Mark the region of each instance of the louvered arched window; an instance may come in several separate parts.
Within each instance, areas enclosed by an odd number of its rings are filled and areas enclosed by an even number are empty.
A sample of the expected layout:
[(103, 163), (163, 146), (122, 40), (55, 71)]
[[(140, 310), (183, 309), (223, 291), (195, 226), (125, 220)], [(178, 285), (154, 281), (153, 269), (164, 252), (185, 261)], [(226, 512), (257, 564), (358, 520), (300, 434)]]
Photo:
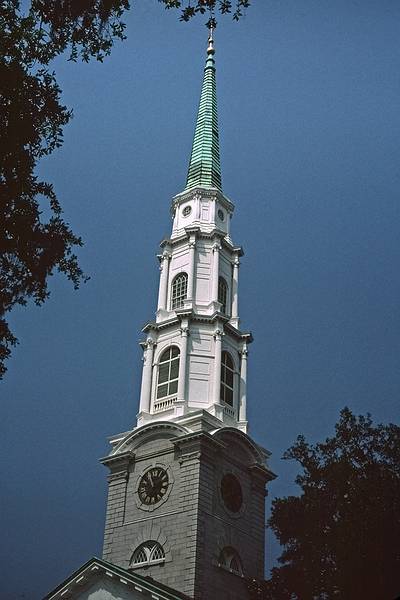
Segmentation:
[(220, 554), (219, 561), (219, 566), (221, 566), (233, 573), (238, 575), (243, 576), (243, 570), (240, 558), (238, 554), (234, 548), (230, 547), (224, 547)]
[(221, 303), (221, 312), (224, 314), (228, 314), (227, 309), (228, 286), (224, 278), (223, 277), (219, 277), (218, 284), (218, 302)]
[(171, 310), (175, 310), (176, 308), (180, 308), (184, 306), (184, 301), (187, 297), (188, 275), (185, 273), (179, 273), (174, 279), (172, 283), (171, 294)]
[(234, 364), (232, 359), (229, 353), (225, 351), (222, 352), (221, 372), (220, 400), (228, 405), (233, 406), (234, 375)]
[(157, 399), (163, 398), (177, 393), (178, 385), (179, 371), (180, 351), (177, 346), (172, 346), (165, 350), (162, 354), (159, 361), (157, 387)]
[(161, 563), (165, 561), (165, 553), (163, 547), (156, 541), (151, 540), (141, 544), (135, 551), (132, 557), (131, 562), (131, 566), (145, 566), (153, 564), (157, 564)]

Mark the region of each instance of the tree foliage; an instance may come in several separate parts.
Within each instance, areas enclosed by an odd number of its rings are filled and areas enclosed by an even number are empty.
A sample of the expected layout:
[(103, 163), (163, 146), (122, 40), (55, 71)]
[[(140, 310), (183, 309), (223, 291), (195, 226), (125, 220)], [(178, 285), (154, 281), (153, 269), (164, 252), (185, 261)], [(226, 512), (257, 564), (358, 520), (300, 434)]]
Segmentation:
[(284, 549), (279, 560), (281, 566), (273, 568), (271, 581), (258, 586), (253, 582), (253, 597), (274, 600), (330, 600), (371, 599), (394, 600), (400, 593), (400, 428), (394, 424), (373, 426), (370, 415), (356, 417), (346, 407), (341, 412), (333, 437), (314, 445), (308, 443), (303, 436), (299, 436), (296, 443), (285, 453), (284, 458), (297, 461), (302, 469), (296, 480), (302, 491), (299, 497), (291, 496), (274, 500), (270, 525)]
[(245, 9), (250, 6), (250, 0), (194, 0), (194, 2), (178, 0), (159, 0), (168, 9), (174, 8), (181, 10), (181, 21), (188, 21), (196, 15), (199, 14), (201, 15), (207, 12), (210, 14), (210, 18), (207, 24), (208, 26), (216, 24), (215, 14), (216, 10), (222, 14), (232, 14), (234, 20), (238, 21), (243, 16)]
[[(29, 299), (40, 305), (49, 296), (48, 279), (55, 271), (65, 274), (76, 289), (85, 278), (73, 249), (83, 244), (63, 219), (61, 206), (51, 183), (37, 179), (36, 168), (39, 160), (61, 146), (63, 139), (63, 128), (72, 117), (71, 111), (61, 103), (61, 91), (50, 65), (54, 58), (63, 53), (72, 61), (80, 59), (87, 62), (92, 58), (101, 61), (110, 54), (114, 41), (125, 39), (125, 24), (122, 19), (131, 6), (129, 0), (34, 0), (23, 4), (18, 0), (0, 0), (0, 379), (5, 371), (4, 361), (17, 341), (8, 326), (7, 313), (17, 305), (25, 305)], [(183, 21), (210, 10), (211, 19), (215, 21), (213, 9), (225, 13), (234, 10), (233, 17), (238, 19), (249, 2), (242, 0), (235, 2), (204, 0), (194, 2), (159, 0), (165, 7), (179, 9)]]

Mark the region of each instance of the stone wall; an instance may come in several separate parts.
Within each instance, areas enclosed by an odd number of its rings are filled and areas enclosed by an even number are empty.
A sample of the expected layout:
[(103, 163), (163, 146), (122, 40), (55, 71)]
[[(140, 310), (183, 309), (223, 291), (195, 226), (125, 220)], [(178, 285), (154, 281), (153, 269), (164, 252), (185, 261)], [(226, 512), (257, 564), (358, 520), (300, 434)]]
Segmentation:
[[(245, 600), (247, 596), (243, 577), (220, 562), (221, 551), (225, 548), (233, 548), (240, 558), (244, 576), (262, 578), (264, 573), (264, 530), (265, 526), (264, 493), (268, 472), (256, 459), (253, 448), (257, 448), (245, 434), (236, 431), (222, 429), (213, 436), (203, 431), (185, 434), (174, 429), (172, 424), (161, 423), (143, 428), (143, 435), (139, 430), (131, 445), (105, 461), (111, 469), (103, 559), (125, 568), (131, 568), (132, 554), (141, 543), (152, 540), (160, 543), (165, 553), (164, 563), (135, 568), (139, 574), (151, 577), (198, 600)], [(168, 471), (170, 484), (167, 493), (160, 502), (151, 507), (142, 506), (137, 493), (140, 477), (152, 466), (160, 466)], [(240, 483), (243, 499), (240, 509), (234, 513), (227, 508), (221, 495), (221, 479), (227, 473), (234, 475)]]

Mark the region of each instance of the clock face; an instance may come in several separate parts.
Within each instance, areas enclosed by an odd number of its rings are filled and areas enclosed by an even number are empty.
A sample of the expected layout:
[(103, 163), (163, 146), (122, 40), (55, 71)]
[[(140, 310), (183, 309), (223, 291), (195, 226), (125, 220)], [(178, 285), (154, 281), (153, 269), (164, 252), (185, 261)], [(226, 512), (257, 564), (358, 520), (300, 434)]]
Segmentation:
[(139, 500), (147, 506), (155, 504), (161, 500), (167, 492), (169, 481), (167, 471), (160, 467), (153, 467), (144, 474), (140, 481), (138, 489)]
[(233, 474), (229, 473), (224, 475), (221, 482), (221, 495), (225, 505), (230, 511), (235, 513), (239, 511), (242, 505), (243, 501), (242, 489), (239, 481)]

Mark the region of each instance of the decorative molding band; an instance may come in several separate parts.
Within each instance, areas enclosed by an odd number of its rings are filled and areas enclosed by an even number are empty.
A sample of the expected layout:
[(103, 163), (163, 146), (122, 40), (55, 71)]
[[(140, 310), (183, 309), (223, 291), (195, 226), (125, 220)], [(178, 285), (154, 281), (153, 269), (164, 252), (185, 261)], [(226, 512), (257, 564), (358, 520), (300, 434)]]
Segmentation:
[(109, 468), (110, 468), (112, 474), (127, 472), (129, 465), (135, 458), (135, 454), (131, 450), (126, 451), (99, 459), (101, 463)]

